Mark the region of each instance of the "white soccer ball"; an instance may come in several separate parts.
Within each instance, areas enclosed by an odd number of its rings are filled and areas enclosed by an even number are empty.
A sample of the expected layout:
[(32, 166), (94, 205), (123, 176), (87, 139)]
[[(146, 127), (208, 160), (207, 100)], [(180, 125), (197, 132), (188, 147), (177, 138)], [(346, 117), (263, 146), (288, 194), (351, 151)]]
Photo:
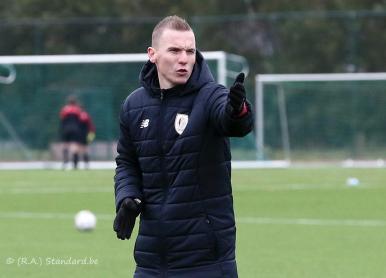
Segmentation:
[(87, 210), (81, 210), (76, 214), (74, 219), (75, 223), (75, 227), (80, 231), (92, 231), (94, 228), (95, 230), (97, 220), (96, 217), (91, 211)]
[(350, 177), (346, 179), (346, 185), (349, 186), (357, 186), (361, 183), (360, 182), (357, 178), (353, 177)]

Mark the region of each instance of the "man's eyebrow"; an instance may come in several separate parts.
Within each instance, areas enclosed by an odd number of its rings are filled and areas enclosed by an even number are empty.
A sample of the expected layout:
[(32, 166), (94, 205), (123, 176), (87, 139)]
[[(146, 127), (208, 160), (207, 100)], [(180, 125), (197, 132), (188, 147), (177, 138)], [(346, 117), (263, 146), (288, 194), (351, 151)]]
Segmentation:
[(171, 46), (167, 48), (167, 50), (171, 50), (176, 51), (176, 50), (180, 51), (184, 50), (189, 51), (196, 51), (196, 48), (192, 47), (193, 48), (188, 48), (173, 46)]
[(181, 47), (171, 46), (166, 49), (170, 50), (183, 50), (183, 48)]

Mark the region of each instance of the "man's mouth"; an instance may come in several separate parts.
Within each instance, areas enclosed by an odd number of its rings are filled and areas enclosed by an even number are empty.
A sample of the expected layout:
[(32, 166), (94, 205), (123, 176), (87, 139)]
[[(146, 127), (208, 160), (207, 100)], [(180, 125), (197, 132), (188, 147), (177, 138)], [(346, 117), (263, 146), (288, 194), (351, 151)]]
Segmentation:
[(186, 74), (188, 71), (185, 69), (180, 69), (176, 71), (178, 72), (176, 73), (182, 74)]

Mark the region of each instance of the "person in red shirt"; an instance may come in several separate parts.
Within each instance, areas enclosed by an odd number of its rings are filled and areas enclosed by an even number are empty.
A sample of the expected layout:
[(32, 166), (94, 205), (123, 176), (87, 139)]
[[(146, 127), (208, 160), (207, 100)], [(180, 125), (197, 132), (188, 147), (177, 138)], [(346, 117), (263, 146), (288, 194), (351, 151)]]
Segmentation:
[(60, 111), (60, 135), (62, 143), (63, 165), (63, 169), (68, 169), (70, 165), (68, 165), (70, 157), (72, 157), (73, 167), (75, 169), (77, 169), (79, 158), (79, 154), (81, 150), (82, 134), (81, 119), (80, 121), (82, 110), (75, 96), (71, 95), (67, 99), (67, 103)]

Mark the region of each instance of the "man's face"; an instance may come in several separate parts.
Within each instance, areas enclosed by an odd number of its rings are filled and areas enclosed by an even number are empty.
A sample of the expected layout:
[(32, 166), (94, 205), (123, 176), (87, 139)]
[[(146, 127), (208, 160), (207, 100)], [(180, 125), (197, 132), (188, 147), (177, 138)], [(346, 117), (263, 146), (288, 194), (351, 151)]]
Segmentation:
[(165, 29), (162, 33), (158, 41), (154, 43), (153, 47), (148, 47), (148, 55), (151, 62), (156, 64), (157, 68), (160, 86), (161, 89), (167, 89), (177, 85), (186, 83), (191, 75), (196, 58), (196, 54), (195, 37), (193, 31), (180, 31), (169, 29)]

